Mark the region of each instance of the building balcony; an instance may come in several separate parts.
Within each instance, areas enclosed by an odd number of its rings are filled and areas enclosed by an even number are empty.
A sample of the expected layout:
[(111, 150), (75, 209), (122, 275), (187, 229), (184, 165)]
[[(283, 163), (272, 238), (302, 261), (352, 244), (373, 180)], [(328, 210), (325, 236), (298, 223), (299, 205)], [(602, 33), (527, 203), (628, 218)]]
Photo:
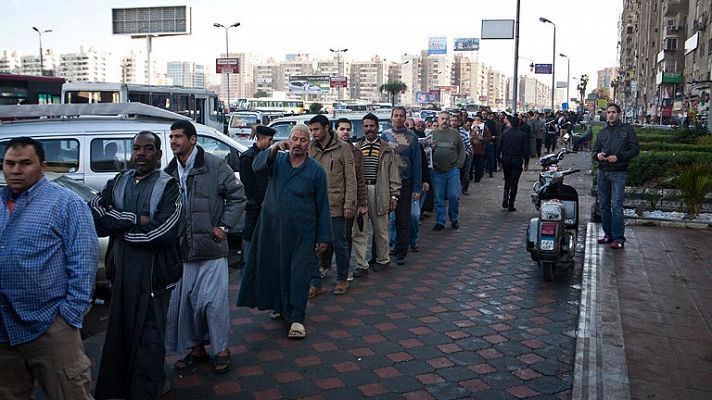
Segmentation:
[(666, 25), (664, 29), (664, 33), (665, 37), (677, 37), (682, 33), (684, 32), (684, 27), (680, 25)]

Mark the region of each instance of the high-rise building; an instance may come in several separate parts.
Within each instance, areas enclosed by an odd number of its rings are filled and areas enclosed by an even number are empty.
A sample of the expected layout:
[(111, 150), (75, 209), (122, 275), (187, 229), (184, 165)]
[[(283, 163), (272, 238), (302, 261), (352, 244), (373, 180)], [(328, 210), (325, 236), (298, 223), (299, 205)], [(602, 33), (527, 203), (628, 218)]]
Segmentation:
[(270, 97), (272, 97), (275, 89), (275, 81), (279, 73), (279, 66), (272, 60), (268, 60), (268, 62), (264, 64), (258, 64), (253, 67), (253, 85), (255, 89), (255, 93), (260, 92), (265, 93)]
[(167, 63), (167, 77), (172, 80), (173, 85), (187, 87), (206, 88), (206, 80), (205, 65), (184, 61), (172, 61)]
[(689, 7), (687, 13), (687, 34), (684, 46), (685, 54), (685, 68), (684, 79), (685, 83), (684, 94), (685, 101), (683, 105), (686, 111), (702, 125), (707, 125), (709, 131), (712, 132), (712, 107), (710, 107), (710, 94), (712, 90), (712, 4), (708, 1), (689, 1)]
[(379, 90), (380, 86), (385, 82), (384, 64), (382, 59), (378, 56), (374, 56), (368, 61), (355, 61), (351, 62), (349, 79), (350, 95), (352, 99), (356, 99), (372, 101), (377, 101), (381, 99), (381, 94)]
[(550, 96), (551, 94), (549, 86), (535, 78), (527, 76), (520, 76), (519, 82), (518, 102), (523, 112), (533, 109), (542, 109), (550, 107)]
[(3, 50), (2, 55), (0, 58), (0, 73), (8, 73), (19, 74), (21, 67), (21, 57), (18, 56), (16, 51)]
[(125, 83), (146, 84), (153, 84), (155, 85), (166, 84), (166, 79), (159, 69), (158, 64), (155, 60), (152, 60), (150, 69), (151, 79), (149, 80), (148, 58), (144, 52), (136, 52), (132, 51), (127, 55), (121, 57), (120, 68), (121, 82)]
[(610, 90), (612, 89), (612, 83), (617, 77), (617, 69), (614, 67), (608, 67), (597, 71), (597, 88), (604, 88)]
[(98, 52), (93, 48), (89, 48), (85, 50), (81, 45), (79, 52), (62, 54), (60, 58), (58, 76), (64, 77), (67, 81), (74, 82), (115, 82), (119, 80), (119, 76), (120, 68), (112, 62), (110, 53)]

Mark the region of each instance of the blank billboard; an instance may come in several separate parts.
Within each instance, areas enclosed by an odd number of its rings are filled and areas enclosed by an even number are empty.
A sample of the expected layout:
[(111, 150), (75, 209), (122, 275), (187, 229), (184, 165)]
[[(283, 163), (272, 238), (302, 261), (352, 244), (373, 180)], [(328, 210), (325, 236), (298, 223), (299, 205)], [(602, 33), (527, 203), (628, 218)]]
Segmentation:
[(191, 9), (186, 6), (169, 6), (165, 7), (112, 8), (112, 33), (120, 35), (133, 35), (137, 36), (144, 35), (182, 35), (191, 33)]
[(481, 39), (514, 39), (514, 25), (515, 21), (511, 19), (504, 20), (500, 19), (494, 20), (482, 20)]

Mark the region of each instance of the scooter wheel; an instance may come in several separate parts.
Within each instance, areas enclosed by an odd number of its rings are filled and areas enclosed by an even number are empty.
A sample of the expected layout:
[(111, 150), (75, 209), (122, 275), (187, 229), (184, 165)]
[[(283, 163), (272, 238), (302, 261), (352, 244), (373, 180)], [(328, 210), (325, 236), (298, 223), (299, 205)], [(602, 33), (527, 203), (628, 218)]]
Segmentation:
[(554, 266), (555, 264), (551, 262), (542, 262), (541, 264), (543, 276), (545, 281), (553, 281), (554, 277)]

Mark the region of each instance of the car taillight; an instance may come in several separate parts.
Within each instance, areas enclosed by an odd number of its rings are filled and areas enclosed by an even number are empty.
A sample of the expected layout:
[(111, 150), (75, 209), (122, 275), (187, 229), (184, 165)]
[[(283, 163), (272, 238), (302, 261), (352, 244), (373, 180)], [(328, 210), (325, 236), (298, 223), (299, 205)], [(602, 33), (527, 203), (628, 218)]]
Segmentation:
[(540, 228), (541, 235), (554, 236), (556, 233), (557, 228), (557, 224), (556, 223), (544, 222), (541, 226), (541, 230)]

